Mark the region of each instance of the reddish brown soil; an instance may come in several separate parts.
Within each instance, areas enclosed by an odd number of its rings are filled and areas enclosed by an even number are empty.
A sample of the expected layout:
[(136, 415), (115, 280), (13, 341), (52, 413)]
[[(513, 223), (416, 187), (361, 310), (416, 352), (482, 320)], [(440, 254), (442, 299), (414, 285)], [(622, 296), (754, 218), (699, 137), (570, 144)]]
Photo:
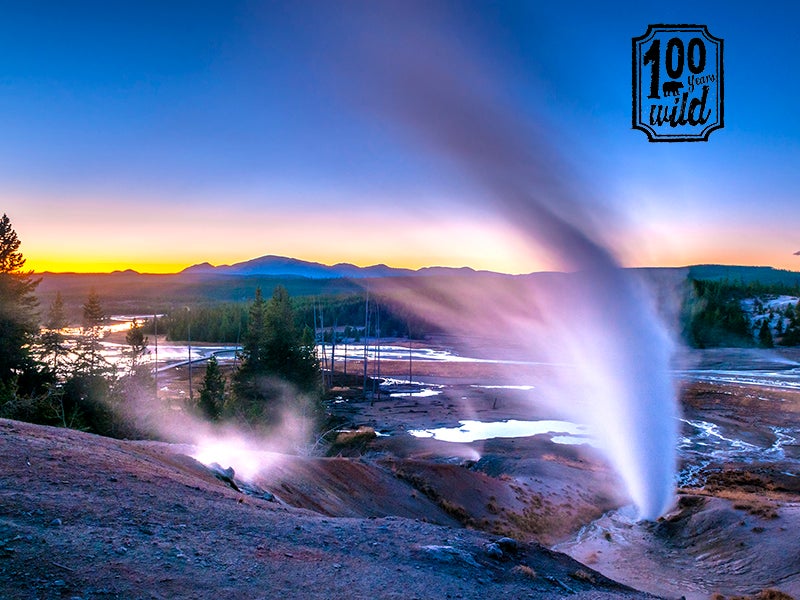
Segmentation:
[[(767, 586), (800, 594), (800, 491), (795, 478), (781, 462), (709, 464), (705, 470), (706, 486), (682, 491), (685, 498), (665, 520), (651, 525), (616, 522), (605, 512), (625, 504), (616, 476), (588, 446), (556, 446), (543, 437), (455, 444), (410, 437), (404, 430), (456, 424), (460, 419), (552, 418), (531, 405), (525, 392), (470, 387), (476, 380), (499, 378), (496, 367), (482, 363), (453, 365), (414, 362), (414, 378), (448, 378), (448, 391), (432, 397), (355, 398), (332, 406), (349, 427), (365, 425), (394, 435), (339, 445), (332, 457), (280, 456), (254, 483), (275, 495), (272, 501), (237, 491), (191, 458), (192, 448), (162, 443), (117, 441), (72, 431), (0, 420), (0, 597), (5, 598), (438, 598), (531, 598), (582, 597), (645, 597), (610, 583), (591, 568), (617, 580), (668, 597), (708, 598), (713, 592), (750, 595)], [(701, 383), (686, 386), (682, 399), (686, 417), (710, 420), (757, 444), (768, 445), (769, 426), (800, 427), (800, 394), (780, 390)], [(498, 556), (488, 546), (505, 534), (520, 540), (519, 550)], [(568, 542), (592, 521), (577, 543), (559, 545), (591, 569), (539, 545)], [(185, 384), (179, 371), (169, 381), (179, 388)], [(786, 447), (787, 456), (800, 450)]]
[[(676, 509), (658, 523), (642, 527), (604, 517), (585, 532), (580, 543), (558, 546), (572, 556), (609, 576), (641, 589), (664, 595), (683, 595), (690, 599), (705, 599), (716, 593), (728, 596), (751, 596), (763, 589), (776, 589), (800, 598), (800, 545), (796, 534), (800, 529), (800, 476), (795, 463), (777, 459), (755, 463), (739, 462), (711, 462), (701, 473), (705, 479), (705, 486), (682, 490)], [(770, 426), (779, 426), (800, 431), (800, 393), (781, 389), (742, 385), (696, 383), (685, 386), (682, 397), (686, 418), (710, 420), (720, 425), (725, 433), (764, 447), (770, 446)], [(784, 447), (786, 458), (800, 459), (800, 446)]]
[[(3, 598), (135, 598), (476, 598), (557, 598), (572, 590), (577, 598), (645, 597), (617, 585), (567, 557), (526, 542), (494, 559), (486, 548), (497, 536), (405, 518), (335, 518), (241, 494), (168, 444), (117, 441), (78, 432), (2, 420), (0, 424), (0, 451), (4, 465), (0, 478), (0, 592)], [(398, 479), (387, 483), (411, 497), (415, 489)], [(337, 470), (348, 461), (327, 461)], [(343, 477), (366, 476), (346, 469)]]

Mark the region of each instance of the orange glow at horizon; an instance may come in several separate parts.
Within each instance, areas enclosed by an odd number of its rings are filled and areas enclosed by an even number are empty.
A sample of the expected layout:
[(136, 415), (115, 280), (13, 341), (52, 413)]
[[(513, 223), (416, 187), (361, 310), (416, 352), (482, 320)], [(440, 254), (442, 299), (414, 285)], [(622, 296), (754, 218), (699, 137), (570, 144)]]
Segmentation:
[[(215, 265), (239, 263), (266, 255), (277, 255), (326, 264), (351, 263), (362, 267), (382, 263), (392, 267), (416, 269), (431, 266), (461, 267), (517, 274), (562, 268), (550, 256), (534, 247), (531, 240), (497, 215), (450, 208), (425, 212), (405, 210), (402, 199), (387, 200), (374, 210), (354, 201), (347, 211), (292, 209), (253, 205), (226, 208), (223, 202), (190, 208), (179, 202), (136, 200), (137, 212), (132, 215), (125, 204), (106, 204), (98, 200), (84, 202), (80, 210), (70, 210), (70, 203), (55, 204), (45, 198), (28, 197), (24, 203), (17, 198), (5, 199), (12, 209), (7, 211), (20, 239), (28, 271), (102, 273), (131, 269), (143, 273), (176, 273), (189, 266), (207, 261)], [(641, 214), (639, 220), (613, 234), (612, 244), (625, 267), (674, 267), (698, 264), (758, 265), (800, 271), (800, 257), (792, 254), (798, 250), (795, 232), (788, 221), (784, 229), (771, 228), (768, 234), (758, 230), (758, 224), (719, 223), (710, 228), (708, 219), (663, 213)]]
[(761, 237), (754, 236), (751, 230), (740, 226), (724, 227), (714, 230), (697, 225), (693, 227), (686, 227), (682, 236), (677, 236), (668, 228), (647, 231), (652, 237), (646, 253), (624, 253), (623, 263), (629, 266), (684, 266), (706, 264), (713, 264), (739, 266), (765, 266), (793, 271), (800, 271), (800, 256), (794, 255), (793, 232), (772, 230), (768, 243)]
[(528, 273), (543, 269), (527, 260), (529, 267), (525, 268), (524, 263), (513, 260), (502, 261), (502, 257), (485, 257), (485, 260), (471, 260), (467, 257), (460, 261), (458, 254), (443, 255), (411, 255), (407, 253), (395, 256), (383, 255), (356, 256), (339, 254), (331, 255), (309, 253), (285, 252), (273, 249), (259, 254), (218, 256), (201, 255), (182, 261), (162, 262), (133, 260), (123, 257), (104, 256), (99, 260), (95, 258), (79, 256), (35, 257), (28, 255), (24, 270), (32, 270), (37, 273), (47, 272), (60, 273), (107, 273), (130, 269), (140, 273), (155, 274), (173, 274), (193, 265), (208, 262), (214, 266), (229, 265), (247, 261), (267, 255), (273, 255), (329, 265), (348, 263), (361, 267), (384, 264), (394, 268), (417, 270), (426, 267), (438, 266), (459, 268), (468, 267), (478, 270), (490, 270), (504, 273), (517, 274)]
[[(66, 235), (44, 230), (35, 223), (26, 223), (18, 229), (26, 262), (25, 268), (37, 272), (103, 273), (131, 269), (142, 273), (165, 274), (178, 272), (191, 265), (208, 262), (216, 266), (243, 262), (266, 255), (276, 255), (325, 264), (350, 263), (363, 267), (382, 263), (397, 268), (417, 269), (430, 266), (465, 267), (518, 274), (542, 270), (549, 265), (534, 256), (521, 237), (500, 221), (475, 222), (464, 219), (411, 221), (394, 218), (367, 218), (358, 223), (344, 218), (315, 221), (290, 215), (283, 215), (266, 223), (255, 220), (227, 224), (217, 219), (215, 230), (192, 223), (181, 229), (138, 232), (136, 237), (123, 230), (86, 226), (81, 233), (69, 232), (70, 245), (63, 243)], [(336, 235), (336, 231), (357, 233)]]
[[(382, 263), (394, 268), (417, 269), (433, 266), (456, 267), (470, 267), (477, 270), (488, 270), (512, 274), (521, 274), (558, 268), (543, 263), (537, 264), (530, 261), (509, 260), (507, 253), (498, 252), (496, 256), (487, 256), (481, 261), (471, 260), (465, 255), (461, 261), (458, 254), (414, 256), (410, 253), (395, 255), (363, 255), (327, 254), (310, 252), (304, 253), (294, 250), (290, 253), (275, 249), (259, 254), (199, 255), (159, 262), (155, 257), (147, 259), (133, 259), (124, 254), (96, 256), (67, 255), (63, 254), (54, 256), (25, 254), (27, 260), (24, 268), (39, 273), (45, 272), (62, 273), (107, 273), (130, 269), (140, 273), (157, 274), (175, 274), (192, 265), (208, 262), (215, 266), (235, 264), (270, 254), (330, 265), (341, 263), (349, 263), (364, 267)], [(650, 252), (650, 260), (622, 260), (625, 267), (679, 267), (702, 264), (766, 266), (800, 272), (800, 256), (788, 255), (784, 261), (775, 260), (775, 253), (768, 249), (761, 252), (746, 248), (699, 248), (695, 247), (676, 252)]]

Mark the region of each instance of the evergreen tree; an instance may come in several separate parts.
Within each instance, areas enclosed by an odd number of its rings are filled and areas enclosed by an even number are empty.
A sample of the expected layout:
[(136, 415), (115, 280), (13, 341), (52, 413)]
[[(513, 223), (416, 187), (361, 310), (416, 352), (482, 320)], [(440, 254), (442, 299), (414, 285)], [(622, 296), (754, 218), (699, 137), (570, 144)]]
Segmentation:
[[(301, 404), (305, 401), (296, 391), (304, 392), (310, 397), (315, 397), (319, 367), (312, 341), (298, 339), (292, 304), (284, 286), (277, 286), (269, 302), (265, 302), (259, 288), (249, 314), (248, 326), (243, 341), (240, 366), (234, 377), (234, 400), (232, 408), (239, 416), (251, 421), (274, 423), (285, 409), (306, 412), (306, 407)], [(293, 386), (290, 390), (281, 382), (289, 382)]]
[(264, 360), (264, 367), (267, 372), (279, 375), (297, 384), (301, 384), (296, 375), (296, 371), (298, 356), (298, 340), (294, 322), (293, 311), (288, 293), (285, 287), (279, 285), (275, 288), (271, 300), (267, 303), (265, 313)]
[[(739, 345), (752, 345), (753, 335), (747, 316), (742, 308), (741, 301), (749, 292), (745, 288), (722, 281), (691, 280), (691, 295), (686, 300), (683, 307), (683, 336), (692, 346), (701, 348), (718, 346)], [(758, 314), (760, 302), (757, 298), (754, 304), (754, 309)]]
[(99, 297), (94, 288), (92, 288), (83, 307), (83, 322), (82, 333), (79, 343), (79, 350), (78, 371), (92, 376), (99, 375), (103, 370), (109, 368), (105, 360), (100, 353), (100, 341), (103, 335), (102, 328), (105, 319), (105, 315)]
[(241, 370), (256, 373), (262, 373), (267, 371), (266, 362), (267, 342), (266, 303), (263, 298), (260, 288), (256, 288), (255, 298), (249, 312), (248, 326), (242, 340), (241, 363)]
[(292, 304), (286, 288), (280, 285), (275, 288), (273, 295), (266, 308), (266, 338), (267, 370), (289, 381), (304, 392), (314, 391), (317, 386), (320, 365), (316, 355), (316, 347), (311, 330), (306, 325), (301, 336), (298, 336)]
[(786, 310), (789, 321), (785, 329), (783, 337), (781, 339), (781, 344), (785, 346), (795, 346), (800, 345), (800, 320), (797, 315), (800, 315), (800, 301), (796, 306), (788, 305)]
[(308, 326), (305, 326), (300, 340), (299, 349), (300, 355), (298, 363), (298, 368), (297, 379), (304, 382), (304, 387), (309, 390), (315, 387), (316, 378), (320, 372), (320, 364), (317, 354), (316, 343), (312, 329)]
[(45, 324), (46, 330), (42, 335), (42, 343), (43, 353), (48, 362), (54, 374), (59, 374), (62, 369), (64, 359), (67, 352), (63, 333), (60, 331), (68, 325), (65, 314), (63, 300), (60, 292), (57, 292), (56, 296), (49, 308)]
[(147, 350), (149, 338), (144, 335), (143, 326), (134, 320), (131, 327), (126, 334), (126, 342), (129, 347), (128, 354), (129, 352), (130, 368), (132, 373), (137, 370)]
[(242, 304), (221, 304), (221, 305), (193, 307), (190, 313), (185, 310), (173, 311), (167, 317), (159, 320), (159, 330), (165, 333), (169, 341), (183, 341), (188, 339), (189, 320), (191, 322), (191, 336), (193, 340), (217, 343), (241, 343), (241, 333), (246, 332), (247, 310)]
[(74, 373), (63, 383), (61, 398), (61, 410), (64, 415), (70, 415), (78, 428), (87, 430), (102, 435), (111, 436), (115, 435), (115, 421), (109, 400), (112, 380), (107, 377), (82, 373)]
[[(102, 417), (108, 414), (111, 418), (104, 422), (101, 418), (91, 425), (98, 432), (115, 437), (139, 437), (146, 436), (155, 429), (154, 420), (159, 418), (154, 406), (154, 382), (150, 366), (142, 361), (147, 351), (148, 341), (141, 323), (134, 320), (125, 337), (128, 348), (126, 352), (129, 363), (129, 371), (121, 376), (115, 374), (112, 367), (101, 355), (95, 375), (77, 376), (76, 379), (96, 380), (107, 383), (107, 389), (98, 388), (95, 383), (89, 388), (94, 392), (103, 392), (89, 398), (96, 400), (108, 413), (96, 411), (95, 416)], [(88, 313), (94, 313), (95, 318), (101, 314), (95, 307)]]
[(763, 321), (758, 335), (759, 345), (764, 348), (770, 348), (774, 347), (774, 343), (771, 331), (768, 322), (765, 318)]
[(25, 259), (19, 249), (21, 243), (15, 231), (11, 225), (9, 217), (4, 213), (0, 221), (0, 273), (20, 273), (25, 263)]
[(25, 260), (19, 249), (21, 243), (6, 214), (0, 218), (0, 401), (18, 393), (26, 393), (35, 389), (39, 371), (30, 354), (30, 346), (38, 330), (37, 303), (34, 293), (40, 281), (32, 278), (31, 273), (22, 272)]
[(219, 420), (223, 412), (225, 396), (225, 380), (222, 374), (216, 357), (212, 355), (212, 357), (208, 360), (205, 374), (199, 396), (199, 407), (204, 416), (214, 421)]

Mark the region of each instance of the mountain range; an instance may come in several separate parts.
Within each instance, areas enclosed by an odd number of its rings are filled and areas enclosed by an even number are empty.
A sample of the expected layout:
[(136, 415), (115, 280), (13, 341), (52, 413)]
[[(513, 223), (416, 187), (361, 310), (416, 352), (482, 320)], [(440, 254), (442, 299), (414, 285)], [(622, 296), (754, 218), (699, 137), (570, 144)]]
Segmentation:
[[(214, 266), (207, 262), (194, 265), (182, 270), (180, 275), (211, 276), (223, 275), (244, 276), (296, 277), (311, 279), (355, 279), (393, 277), (456, 275), (467, 275), (480, 272), (468, 267), (425, 267), (417, 270), (391, 267), (383, 264), (361, 267), (348, 263), (341, 263), (330, 265), (281, 256), (267, 255), (258, 258), (229, 265)], [(673, 271), (695, 279), (726, 279), (747, 283), (753, 281), (764, 283), (786, 283), (791, 285), (800, 282), (800, 272), (784, 270), (766, 266), (744, 266), (707, 264), (682, 267), (645, 267), (636, 270), (660, 272)]]
[(390, 267), (384, 264), (361, 267), (348, 263), (340, 263), (329, 265), (281, 256), (268, 255), (250, 260), (229, 265), (214, 266), (206, 262), (187, 267), (180, 274), (193, 275), (275, 276), (286, 277), (301, 277), (313, 279), (328, 279), (343, 278), (356, 279), (423, 275), (430, 276), (448, 274), (463, 274), (477, 272), (469, 267), (456, 268), (446, 267), (427, 267), (416, 270)]
[[(474, 270), (470, 268), (432, 267), (415, 270), (389, 267), (383, 264), (361, 267), (346, 263), (330, 265), (277, 256), (265, 256), (231, 265), (213, 266), (208, 263), (197, 264), (175, 274), (145, 274), (128, 269), (109, 273), (40, 273), (41, 282), (37, 289), (40, 306), (48, 307), (59, 292), (67, 307), (79, 318), (88, 293), (92, 288), (100, 292), (107, 310), (115, 314), (168, 310), (169, 306), (209, 302), (239, 302), (251, 300), (257, 287), (268, 292), (281, 284), (294, 296), (361, 293), (366, 279), (437, 276), (475, 281), (480, 285), (493, 285), (494, 278), (534, 281), (546, 286), (548, 278), (562, 276), (557, 273), (534, 273), (518, 276)], [(716, 265), (696, 265), (684, 267), (658, 267), (635, 269), (656, 284), (667, 282), (672, 289), (686, 278), (703, 279), (726, 279), (739, 282), (781, 283), (800, 287), (800, 272), (763, 267)]]

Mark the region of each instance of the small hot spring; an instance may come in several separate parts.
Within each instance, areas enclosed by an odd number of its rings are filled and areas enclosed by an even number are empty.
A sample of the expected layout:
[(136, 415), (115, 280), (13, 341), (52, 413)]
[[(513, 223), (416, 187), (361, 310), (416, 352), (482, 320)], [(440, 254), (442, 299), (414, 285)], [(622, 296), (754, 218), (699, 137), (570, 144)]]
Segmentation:
[(442, 441), (465, 443), (496, 438), (516, 438), (547, 434), (551, 435), (551, 442), (559, 444), (584, 444), (597, 445), (596, 440), (590, 436), (588, 428), (584, 425), (558, 420), (539, 420), (535, 421), (513, 420), (486, 422), (471, 420), (461, 420), (458, 427), (446, 427), (429, 429), (409, 430), (410, 434), (416, 437), (431, 438)]

